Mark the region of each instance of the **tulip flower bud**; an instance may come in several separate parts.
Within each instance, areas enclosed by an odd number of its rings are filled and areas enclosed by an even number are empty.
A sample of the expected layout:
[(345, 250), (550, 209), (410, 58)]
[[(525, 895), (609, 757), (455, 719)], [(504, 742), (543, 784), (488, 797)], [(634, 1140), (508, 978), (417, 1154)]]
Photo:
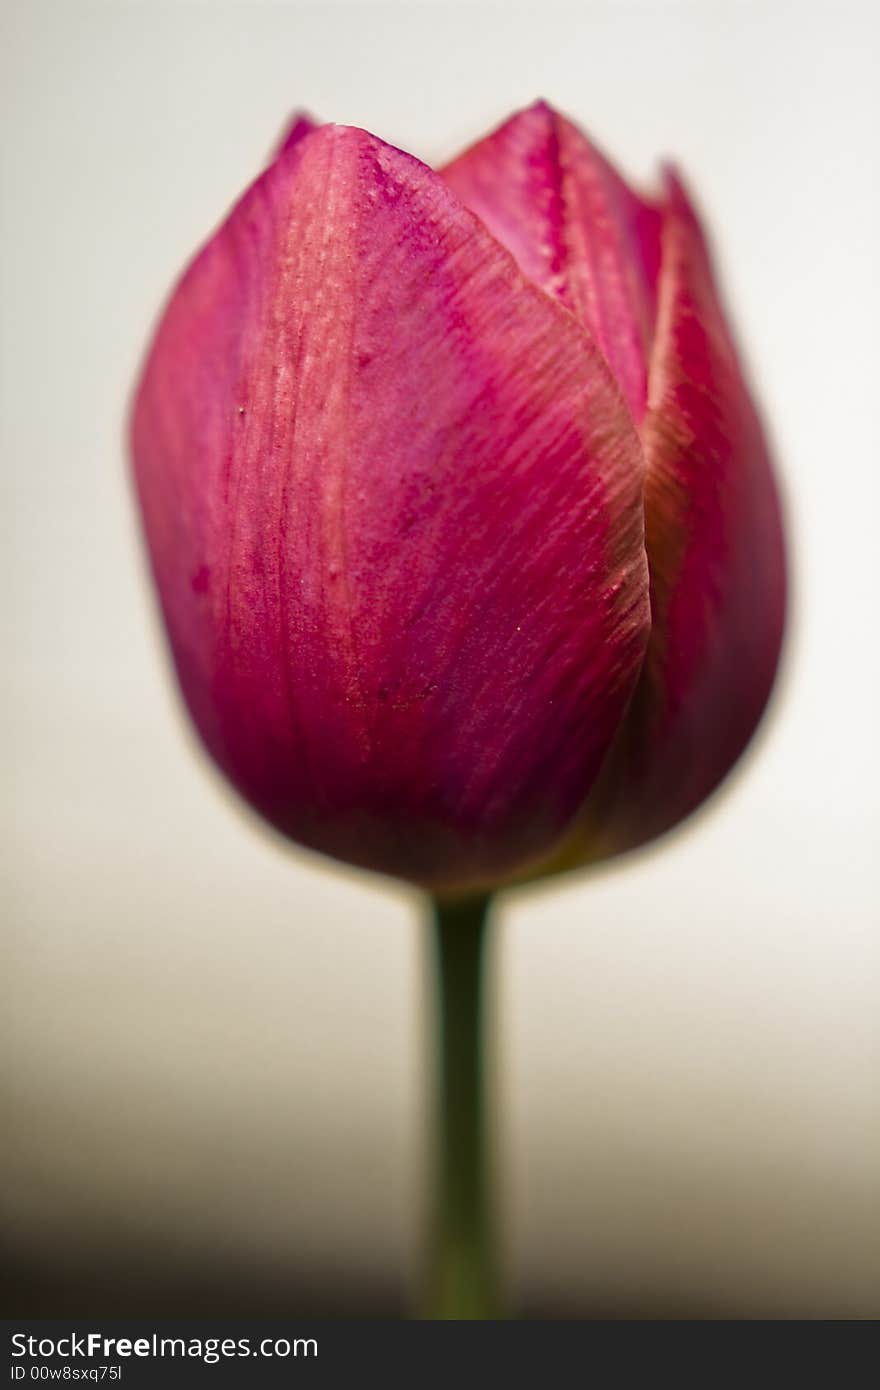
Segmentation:
[(286, 836), (341, 859), (449, 892), (494, 884), (545, 863), (567, 836), (581, 859), (619, 851), (665, 830), (703, 801), (739, 755), (763, 710), (775, 674), (784, 614), (784, 557), (778, 503), (761, 430), (729, 338), (697, 220), (675, 178), (655, 202), (637, 197), (573, 125), (539, 103), (437, 172), (362, 130), (297, 121), (273, 160), (187, 270), (162, 316), (138, 389), (131, 426), (135, 472), (152, 564), (181, 688), (208, 751), (245, 798)]

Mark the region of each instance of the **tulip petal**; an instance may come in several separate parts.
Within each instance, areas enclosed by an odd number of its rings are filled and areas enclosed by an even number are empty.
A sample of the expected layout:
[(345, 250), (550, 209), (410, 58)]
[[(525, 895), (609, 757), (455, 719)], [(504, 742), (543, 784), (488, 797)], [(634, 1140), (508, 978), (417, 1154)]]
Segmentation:
[(296, 110), (285, 125), (282, 136), (275, 146), (272, 156), (274, 160), (289, 150), (301, 140), (318, 128), (320, 124), (308, 113), (302, 110)]
[(574, 125), (542, 101), (513, 117), (444, 168), (441, 176), (460, 198), (513, 253), (524, 273), (571, 309), (595, 337), (617, 379), (637, 420), (643, 416), (646, 399), (647, 361), (653, 331), (659, 252), (659, 213), (635, 195), (600, 153)]
[(488, 882), (547, 852), (563, 833), (594, 777), (633, 690), (647, 639), (648, 603), (643, 537), (641, 448), (625, 405), (597, 349), (569, 312), (523, 277), (508, 253), (427, 167), (360, 130), (324, 126), (286, 151), (255, 184), (179, 285), (155, 339), (135, 406), (132, 443), (147, 535), (179, 676), (195, 722), (212, 753), (250, 802), (292, 838), (344, 859), (435, 886), (458, 888)]
[(643, 671), (630, 709), (576, 837), (593, 859), (645, 842), (672, 827), (706, 799), (740, 756), (759, 721), (774, 682), (783, 633), (786, 590), (785, 557), (779, 501), (761, 425), (747, 387), (716, 290), (710, 260), (700, 226), (679, 181), (670, 174), (664, 229), (657, 332), (650, 372), (649, 407), (642, 433), (646, 459), (646, 540), (651, 578), (652, 630)]

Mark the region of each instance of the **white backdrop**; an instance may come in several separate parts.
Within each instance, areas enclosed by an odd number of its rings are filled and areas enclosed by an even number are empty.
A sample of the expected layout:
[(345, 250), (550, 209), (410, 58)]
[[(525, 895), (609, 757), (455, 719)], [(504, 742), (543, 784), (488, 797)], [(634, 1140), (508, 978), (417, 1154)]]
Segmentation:
[(649, 180), (660, 155), (680, 159), (709, 220), (732, 309), (774, 440), (788, 506), (796, 593), (783, 681), (754, 752), (713, 807), (670, 842), (611, 872), (519, 894), (499, 906), (494, 1020), (507, 1274), (522, 1308), (665, 1306), (835, 1316), (880, 1315), (880, 1196), (877, 654), (878, 357), (876, 20), (868, 3), (586, 3), (579, 6), (20, 3), (2, 12), (2, 557), (4, 804), (5, 1085), (13, 1104), (5, 1187), (15, 1247), (65, 1267), (148, 1241), (161, 1253), (186, 1244), (215, 1258), (402, 1286), (416, 1260), (427, 968), (414, 896), (278, 844), (237, 808), (195, 749), (172, 691), (134, 523), (122, 442), (126, 401), (151, 321), (179, 268), (256, 170), (291, 108), (366, 127), (429, 160), (440, 159), (540, 94), (579, 120), (635, 180)]

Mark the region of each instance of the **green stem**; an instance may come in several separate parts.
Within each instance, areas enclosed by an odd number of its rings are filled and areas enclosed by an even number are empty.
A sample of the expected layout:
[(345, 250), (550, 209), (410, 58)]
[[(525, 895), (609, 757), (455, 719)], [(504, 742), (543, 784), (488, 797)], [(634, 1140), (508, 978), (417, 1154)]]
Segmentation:
[(428, 1316), (439, 1319), (486, 1319), (496, 1315), (491, 1251), (487, 1169), (482, 1022), (482, 972), (489, 896), (453, 903), (436, 901), (434, 910), (439, 1006), (436, 1205)]

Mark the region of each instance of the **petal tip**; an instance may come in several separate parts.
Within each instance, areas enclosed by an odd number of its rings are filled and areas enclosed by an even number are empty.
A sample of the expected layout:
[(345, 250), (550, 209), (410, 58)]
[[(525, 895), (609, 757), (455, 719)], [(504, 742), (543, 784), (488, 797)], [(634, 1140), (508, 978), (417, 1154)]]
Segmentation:
[(281, 156), (298, 144), (307, 136), (321, 128), (322, 123), (316, 120), (303, 108), (296, 108), (284, 124), (281, 135), (274, 145), (271, 157), (273, 161)]

